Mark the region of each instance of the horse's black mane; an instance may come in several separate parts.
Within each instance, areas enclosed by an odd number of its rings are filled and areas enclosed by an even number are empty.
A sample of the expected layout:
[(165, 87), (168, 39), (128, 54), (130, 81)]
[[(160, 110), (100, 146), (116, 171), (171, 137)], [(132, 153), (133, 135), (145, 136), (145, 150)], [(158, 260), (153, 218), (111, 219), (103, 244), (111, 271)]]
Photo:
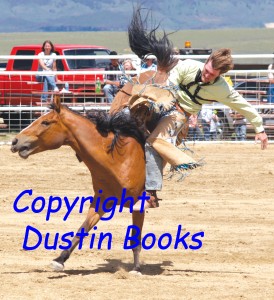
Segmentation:
[(127, 137), (131, 137), (138, 141), (143, 147), (145, 143), (145, 137), (142, 131), (138, 127), (135, 119), (130, 116), (131, 115), (122, 111), (111, 115), (106, 112), (100, 111), (90, 111), (87, 117), (95, 124), (97, 129), (102, 135), (106, 135), (110, 132), (114, 132), (114, 138), (109, 151), (113, 151), (114, 147), (116, 144), (119, 136)]
[[(93, 110), (87, 113), (86, 118), (96, 125), (96, 128), (101, 135), (107, 136), (109, 132), (114, 132), (114, 138), (110, 147), (110, 152), (112, 152), (117, 143), (119, 136), (128, 137), (132, 137), (144, 147), (145, 141), (145, 136), (138, 126), (136, 120), (128, 113), (121, 111), (112, 115), (111, 115), (106, 112), (98, 110)], [(58, 110), (54, 102), (49, 104), (49, 109)], [(65, 106), (66, 108), (74, 113), (83, 117), (80, 113), (72, 110), (69, 107)]]
[(157, 37), (157, 30), (160, 26), (159, 24), (150, 30), (148, 27), (148, 19), (151, 14), (149, 10), (143, 19), (140, 11), (145, 10), (139, 6), (134, 9), (132, 19), (130, 24), (128, 27), (128, 32), (129, 44), (131, 49), (139, 58), (144, 59), (147, 55), (151, 54), (157, 56), (157, 63), (159, 68), (169, 70), (178, 62), (177, 58), (173, 57), (173, 46), (172, 42), (168, 38), (168, 34), (163, 30), (163, 37)]

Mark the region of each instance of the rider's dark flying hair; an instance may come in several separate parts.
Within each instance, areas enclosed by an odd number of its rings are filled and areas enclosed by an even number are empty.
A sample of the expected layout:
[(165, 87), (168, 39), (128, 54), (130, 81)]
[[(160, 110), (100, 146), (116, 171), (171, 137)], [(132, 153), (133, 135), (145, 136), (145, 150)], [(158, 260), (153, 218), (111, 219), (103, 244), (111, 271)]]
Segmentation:
[(172, 42), (168, 40), (168, 35), (164, 30), (162, 38), (157, 36), (157, 30), (161, 24), (156, 25), (153, 29), (148, 29), (148, 17), (152, 21), (151, 15), (151, 11), (148, 11), (146, 15), (142, 19), (141, 11), (145, 9), (138, 7), (133, 10), (133, 14), (132, 19), (128, 28), (128, 32), (129, 44), (131, 49), (139, 58), (143, 60), (149, 55), (155, 55), (157, 59), (158, 69), (162, 69), (168, 71), (178, 62), (177, 58), (173, 57), (173, 46)]

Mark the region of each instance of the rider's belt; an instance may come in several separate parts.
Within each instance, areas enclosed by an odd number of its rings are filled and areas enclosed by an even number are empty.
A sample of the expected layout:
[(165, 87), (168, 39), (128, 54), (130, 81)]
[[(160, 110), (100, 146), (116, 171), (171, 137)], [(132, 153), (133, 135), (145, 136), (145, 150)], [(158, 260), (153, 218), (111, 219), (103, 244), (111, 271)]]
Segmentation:
[(177, 110), (181, 113), (186, 115), (188, 118), (191, 114), (185, 111), (180, 105), (180, 104), (176, 101), (175, 105)]

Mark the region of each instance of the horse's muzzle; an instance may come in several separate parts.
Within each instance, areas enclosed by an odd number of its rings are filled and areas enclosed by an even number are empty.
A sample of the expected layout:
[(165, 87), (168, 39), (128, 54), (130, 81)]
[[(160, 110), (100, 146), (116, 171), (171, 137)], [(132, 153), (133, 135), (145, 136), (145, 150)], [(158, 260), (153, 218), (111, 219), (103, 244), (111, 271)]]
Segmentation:
[(11, 151), (14, 153), (18, 152), (19, 156), (22, 158), (27, 159), (31, 152), (30, 149), (30, 143), (25, 141), (25, 142), (20, 143), (19, 139), (18, 138), (14, 138), (12, 141)]
[(16, 138), (15, 137), (12, 141), (11, 151), (14, 153), (16, 153), (18, 150), (16, 146), (18, 142), (18, 139)]

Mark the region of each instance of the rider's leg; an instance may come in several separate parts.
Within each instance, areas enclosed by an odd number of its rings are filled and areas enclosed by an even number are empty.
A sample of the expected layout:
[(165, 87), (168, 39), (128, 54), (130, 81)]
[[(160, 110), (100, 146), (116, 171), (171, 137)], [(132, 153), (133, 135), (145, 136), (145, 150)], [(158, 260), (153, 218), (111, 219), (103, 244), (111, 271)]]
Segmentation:
[(146, 178), (145, 187), (147, 191), (156, 190), (161, 190), (162, 188), (163, 165), (163, 160), (160, 155), (156, 152), (157, 151), (148, 144), (145, 145), (146, 166)]
[[(146, 177), (145, 186), (146, 194), (150, 196), (150, 200), (145, 202), (144, 208), (157, 207), (159, 206), (157, 197), (156, 192), (157, 191), (162, 189), (163, 175), (163, 160), (159, 154), (148, 144), (145, 145), (146, 168)], [(140, 211), (142, 203), (143, 202), (139, 201), (134, 205), (133, 210), (136, 211)]]
[(185, 164), (195, 164), (196, 162), (192, 157), (188, 155), (180, 149), (175, 146), (177, 134), (182, 130), (183, 126), (188, 126), (188, 119), (186, 115), (176, 110), (165, 116), (161, 119), (155, 129), (150, 135), (146, 141), (159, 153), (163, 160), (168, 162), (171, 166), (176, 167)]
[[(146, 191), (150, 191), (152, 195), (151, 200), (145, 203), (145, 208), (149, 208), (156, 207), (153, 200), (155, 199), (157, 205), (157, 199), (156, 190), (161, 190), (162, 184), (163, 160), (168, 162), (175, 168), (187, 169), (188, 167), (192, 168), (196, 166), (196, 161), (181, 150), (175, 146), (176, 139), (178, 132), (182, 130), (183, 126), (188, 126), (187, 117), (183, 114), (177, 111), (173, 111), (172, 113), (163, 117), (154, 130), (147, 139), (148, 145), (146, 145)], [(140, 210), (141, 204), (139, 200), (134, 206), (133, 210)], [(159, 154), (162, 159), (159, 159)], [(153, 151), (152, 149), (156, 150), (157, 152)]]

